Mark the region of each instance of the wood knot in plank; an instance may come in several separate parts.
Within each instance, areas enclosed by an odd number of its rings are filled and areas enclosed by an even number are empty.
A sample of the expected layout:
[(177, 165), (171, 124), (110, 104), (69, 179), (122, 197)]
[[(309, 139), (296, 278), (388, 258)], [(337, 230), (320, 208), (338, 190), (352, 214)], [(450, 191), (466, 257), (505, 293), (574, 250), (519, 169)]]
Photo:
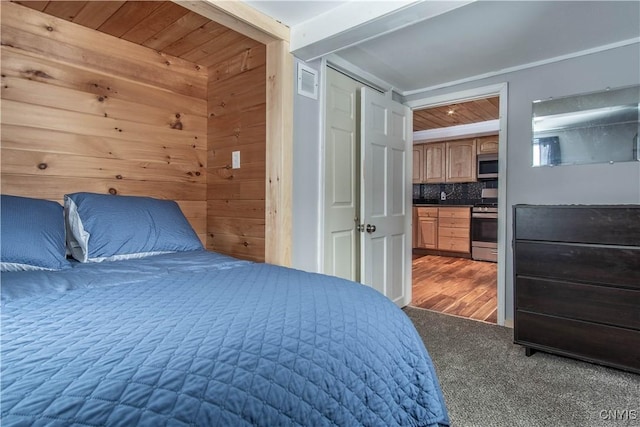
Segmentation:
[(53, 77), (45, 72), (40, 70), (36, 70), (30, 69), (23, 72), (28, 75), (39, 78), (48, 79), (52, 79)]
[(118, 192), (117, 191), (115, 188), (109, 188), (108, 193), (109, 191), (109, 194), (113, 195), (117, 195)]
[(244, 241), (243, 244), (246, 248), (247, 247), (249, 246), (249, 243), (246, 241)]
[(120, 180), (123, 179), (123, 176), (119, 174), (120, 175), (116, 175), (116, 179)]
[(39, 164), (38, 165), (38, 169), (43, 170), (47, 169), (48, 166), (47, 163), (41, 163)]
[(182, 125), (181, 121), (178, 120), (171, 124), (171, 128), (177, 130), (182, 130), (183, 128), (183, 123)]
[(51, 26), (47, 26), (45, 27), (47, 31), (52, 32), (54, 31), (54, 28)]
[(251, 48), (247, 48), (243, 54), (242, 53), (242, 58), (240, 67), (240, 71), (246, 71), (248, 68), (248, 61), (250, 57), (251, 52)]
[(226, 179), (233, 179), (234, 177), (231, 167), (228, 165), (219, 169), (218, 168), (217, 173), (221, 178)]

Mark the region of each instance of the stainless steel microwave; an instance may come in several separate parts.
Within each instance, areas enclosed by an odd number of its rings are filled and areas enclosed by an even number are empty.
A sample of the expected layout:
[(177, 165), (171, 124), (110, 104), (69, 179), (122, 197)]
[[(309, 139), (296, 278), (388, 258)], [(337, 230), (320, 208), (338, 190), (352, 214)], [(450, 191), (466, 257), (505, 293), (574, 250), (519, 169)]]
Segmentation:
[(481, 154), (477, 156), (477, 179), (481, 180), (484, 179), (498, 179), (498, 154)]

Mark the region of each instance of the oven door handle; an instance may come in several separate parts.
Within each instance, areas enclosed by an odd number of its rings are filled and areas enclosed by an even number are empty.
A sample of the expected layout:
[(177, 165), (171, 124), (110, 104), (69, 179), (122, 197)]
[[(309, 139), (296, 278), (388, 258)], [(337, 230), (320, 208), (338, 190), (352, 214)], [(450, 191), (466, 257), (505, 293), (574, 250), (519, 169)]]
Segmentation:
[(493, 219), (497, 219), (497, 214), (493, 213), (472, 213), (472, 218), (482, 218)]

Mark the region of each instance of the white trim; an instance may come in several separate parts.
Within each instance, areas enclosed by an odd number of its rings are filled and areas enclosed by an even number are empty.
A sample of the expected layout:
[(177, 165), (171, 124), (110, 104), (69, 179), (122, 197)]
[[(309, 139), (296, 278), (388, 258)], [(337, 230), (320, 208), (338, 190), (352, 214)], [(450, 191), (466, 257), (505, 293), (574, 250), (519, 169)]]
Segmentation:
[(507, 220), (507, 133), (508, 83), (504, 83), (487, 86), (431, 97), (422, 98), (405, 103), (413, 109), (427, 108), (460, 101), (465, 101), (499, 95), (499, 167), (500, 183), (498, 189), (498, 197), (499, 201), (498, 210), (498, 255), (497, 300), (497, 323), (505, 326), (506, 302), (506, 278)]
[(574, 58), (588, 55), (633, 44), (640, 43), (640, 37), (638, 37), (593, 48), (575, 52), (568, 54), (520, 65), (465, 78), (440, 84), (418, 89), (400, 92), (400, 95), (405, 97), (421, 93), (454, 86), (461, 84), (480, 80), (501, 75), (536, 67)]
[(342, 73), (359, 82), (364, 84), (381, 93), (385, 93), (393, 89), (392, 85), (385, 81), (334, 54), (332, 54), (323, 58), (323, 62), (328, 66)]
[(318, 147), (319, 172), (319, 189), (319, 202), (317, 208), (318, 212), (318, 222), (317, 247), (318, 251), (317, 258), (317, 273), (325, 273), (324, 268), (324, 217), (325, 195), (325, 138), (326, 116), (327, 80), (327, 72), (328, 64), (326, 58), (322, 58), (320, 66), (321, 74), (321, 89), (319, 92), (319, 101), (320, 139)]
[(468, 101), (485, 98), (491, 94), (498, 95), (505, 83), (502, 83), (475, 88), (437, 96), (430, 96), (406, 102), (406, 105), (413, 109), (418, 109), (427, 108), (450, 104), (455, 102)]
[(413, 138), (414, 144), (419, 143), (437, 141), (449, 140), (467, 137), (476, 137), (495, 134), (499, 132), (500, 128), (500, 121), (496, 119), (487, 121), (467, 124), (427, 130), (413, 132)]

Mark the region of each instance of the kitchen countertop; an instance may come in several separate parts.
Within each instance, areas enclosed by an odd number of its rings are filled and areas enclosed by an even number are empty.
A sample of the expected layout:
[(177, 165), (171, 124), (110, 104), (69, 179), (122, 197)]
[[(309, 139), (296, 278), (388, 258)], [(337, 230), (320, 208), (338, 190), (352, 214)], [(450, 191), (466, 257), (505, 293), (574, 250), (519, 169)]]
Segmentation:
[(473, 207), (475, 203), (480, 201), (465, 199), (467, 200), (448, 200), (442, 201), (435, 199), (413, 199), (413, 206), (418, 207)]

